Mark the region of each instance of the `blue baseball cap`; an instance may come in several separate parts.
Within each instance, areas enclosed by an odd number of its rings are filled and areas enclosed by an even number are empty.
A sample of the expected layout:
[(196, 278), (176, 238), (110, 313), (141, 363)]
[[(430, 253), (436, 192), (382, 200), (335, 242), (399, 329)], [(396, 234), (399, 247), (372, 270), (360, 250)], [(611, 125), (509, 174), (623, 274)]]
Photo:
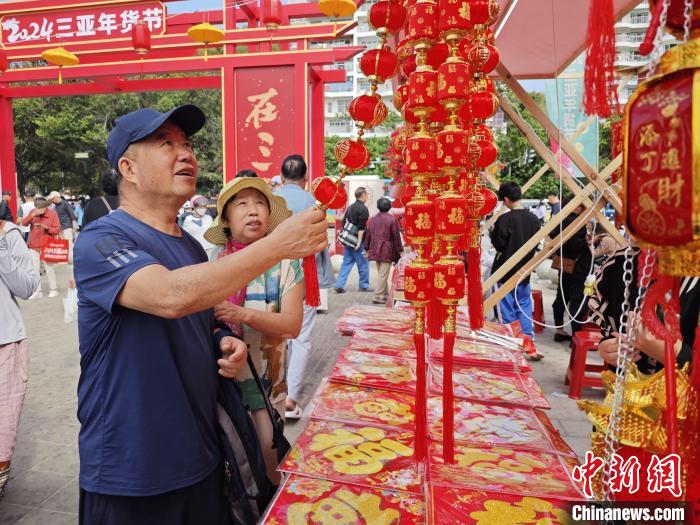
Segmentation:
[(195, 105), (181, 105), (166, 113), (162, 113), (150, 108), (139, 109), (116, 119), (115, 126), (110, 133), (106, 145), (107, 156), (110, 166), (116, 170), (118, 162), (129, 145), (144, 139), (158, 129), (168, 120), (176, 123), (189, 138), (204, 126), (206, 119), (204, 113)]

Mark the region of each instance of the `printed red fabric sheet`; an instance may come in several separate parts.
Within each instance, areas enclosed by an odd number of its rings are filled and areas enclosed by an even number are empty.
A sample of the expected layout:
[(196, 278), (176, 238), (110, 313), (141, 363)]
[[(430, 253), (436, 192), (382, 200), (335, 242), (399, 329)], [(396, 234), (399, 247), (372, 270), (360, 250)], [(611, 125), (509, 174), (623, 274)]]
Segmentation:
[(414, 455), (413, 445), (414, 433), (410, 431), (394, 431), (368, 426), (353, 426), (338, 422), (311, 420), (303, 432), (279, 469), (286, 472), (333, 481), (389, 490), (402, 491), (423, 494), (424, 478)]
[(290, 475), (275, 498), (261, 523), (268, 525), (395, 525), (422, 525), (424, 521), (424, 505), (422, 496), (409, 493), (375, 489), (296, 475)]
[(411, 393), (416, 391), (416, 369), (415, 360), (343, 349), (330, 376), (331, 381), (379, 389), (407, 392)]
[(455, 444), (455, 464), (444, 464), (442, 454), (442, 444), (431, 441), (429, 452), (429, 477), (432, 485), (493, 491), (503, 493), (556, 498), (568, 500), (581, 500), (582, 496), (571, 477), (571, 472), (577, 460), (550, 453), (535, 451), (524, 451), (509, 447), (474, 446)]
[[(479, 403), (455, 398), (454, 411), (455, 441), (475, 445), (505, 446), (523, 450), (535, 450), (557, 453), (575, 457), (576, 455), (561, 437), (543, 412), (528, 408)], [(443, 435), (442, 408), (442, 397), (435, 396), (428, 399), (428, 420), (430, 437), (442, 441)]]
[(414, 395), (406, 393), (383, 390), (378, 390), (331, 382), (326, 382), (320, 388), (313, 400), (310, 415), (312, 419), (332, 420), (356, 425), (360, 424), (386, 428), (410, 431), (414, 429)]
[[(471, 367), (455, 367), (453, 373), (454, 393), (455, 397), (489, 403), (513, 404), (526, 407), (547, 409), (551, 407), (535, 381), (526, 381), (518, 374), (477, 367)], [(429, 387), (431, 392), (439, 395), (443, 394), (443, 368), (432, 363), (429, 367)]]
[[(530, 367), (519, 348), (514, 346), (512, 350), (499, 345), (469, 339), (456, 339), (453, 359), (455, 364), (459, 364), (495, 368), (510, 371), (531, 371)], [(430, 339), (428, 345), (430, 360), (444, 360), (443, 341)]]
[(357, 330), (349, 342), (347, 348), (354, 350), (401, 357), (415, 358), (415, 351), (412, 334), (401, 334), (361, 330)]
[(382, 306), (356, 305), (346, 310), (336, 324), (336, 328), (341, 334), (350, 335), (356, 331), (362, 329), (381, 332), (410, 334), (413, 330), (415, 315), (415, 310), (411, 307), (399, 307), (389, 308)]
[(490, 525), (533, 524), (566, 525), (574, 523), (571, 514), (572, 503), (556, 499), (498, 493), (484, 491), (430, 486), (428, 498), (429, 524), (434, 525)]

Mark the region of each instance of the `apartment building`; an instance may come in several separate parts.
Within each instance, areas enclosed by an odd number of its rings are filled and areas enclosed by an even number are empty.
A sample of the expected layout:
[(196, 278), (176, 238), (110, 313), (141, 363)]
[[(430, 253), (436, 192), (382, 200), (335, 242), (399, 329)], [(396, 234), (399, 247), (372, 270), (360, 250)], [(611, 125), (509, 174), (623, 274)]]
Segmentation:
[[(649, 63), (649, 57), (640, 55), (639, 47), (644, 39), (650, 22), (651, 16), (648, 2), (642, 2), (615, 25), (616, 37), (616, 66), (622, 73), (626, 71), (635, 72)], [(625, 104), (638, 85), (636, 73), (621, 93), (620, 102)], [(663, 39), (664, 47), (669, 48), (677, 43), (676, 38), (666, 33)]]

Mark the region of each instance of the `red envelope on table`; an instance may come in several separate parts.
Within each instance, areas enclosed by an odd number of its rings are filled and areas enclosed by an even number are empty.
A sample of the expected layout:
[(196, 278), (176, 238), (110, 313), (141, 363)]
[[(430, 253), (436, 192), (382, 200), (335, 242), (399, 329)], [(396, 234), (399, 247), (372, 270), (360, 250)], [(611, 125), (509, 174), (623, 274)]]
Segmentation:
[[(531, 368), (527, 363), (520, 349), (509, 349), (498, 345), (467, 339), (457, 339), (455, 342), (453, 359), (455, 364), (459, 364), (495, 368), (510, 371), (530, 372)], [(442, 340), (434, 340), (430, 339), (428, 345), (430, 359), (442, 361), (444, 357)]]
[(416, 358), (412, 335), (362, 330), (357, 330), (346, 347), (353, 350), (403, 357)]
[(459, 488), (466, 492), (466, 489), (486, 490), (501, 493), (570, 500), (580, 500), (584, 498), (571, 478), (571, 471), (577, 460), (550, 453), (535, 451), (525, 451), (507, 447), (476, 446), (455, 444), (455, 464), (444, 464), (441, 444), (432, 441), (429, 448), (429, 478), (432, 485)]
[[(543, 412), (530, 408), (481, 403), (460, 399), (455, 399), (454, 409), (455, 441), (472, 445), (504, 446), (521, 450), (552, 452), (576, 458), (575, 453), (565, 442)], [(443, 439), (442, 406), (442, 397), (436, 396), (428, 399), (428, 421), (430, 437), (439, 441)]]
[(411, 334), (413, 330), (415, 315), (414, 309), (410, 307), (399, 307), (389, 308), (382, 306), (356, 305), (347, 309), (336, 323), (337, 330), (342, 334), (349, 335), (360, 329), (382, 332)]
[[(551, 407), (535, 381), (528, 381), (528, 388), (524, 383), (523, 378), (518, 374), (501, 371), (495, 369), (459, 366), (453, 369), (454, 396), (458, 398), (467, 399), (488, 403), (512, 404), (526, 407), (550, 409)], [(439, 395), (443, 394), (443, 368), (432, 363), (429, 367), (429, 387), (431, 392)]]
[(335, 366), (330, 376), (331, 381), (373, 388), (414, 393), (416, 388), (416, 369), (415, 360), (343, 349), (340, 354)]
[(425, 521), (423, 496), (402, 492), (374, 489), (291, 474), (278, 492), (261, 523), (268, 525), (306, 525), (311, 523), (319, 525), (370, 525), (381, 524), (422, 525)]
[(332, 382), (326, 382), (319, 389), (312, 401), (310, 417), (314, 419), (332, 420), (355, 425), (368, 425), (392, 429), (413, 430), (414, 426), (414, 395), (406, 393), (384, 390), (379, 390)]
[(551, 524), (566, 524), (573, 523), (571, 512), (573, 503), (551, 498), (540, 498), (523, 495), (514, 495), (477, 490), (466, 490), (462, 488), (450, 488), (431, 486), (428, 495), (427, 507), (429, 515), (428, 523), (435, 525), (476, 525), (499, 524), (506, 523)]
[(411, 492), (417, 494), (423, 494), (424, 477), (414, 457), (413, 443), (414, 435), (413, 431), (392, 431), (369, 426), (354, 426), (336, 422), (311, 420), (279, 468), (280, 471), (338, 482), (389, 490)]

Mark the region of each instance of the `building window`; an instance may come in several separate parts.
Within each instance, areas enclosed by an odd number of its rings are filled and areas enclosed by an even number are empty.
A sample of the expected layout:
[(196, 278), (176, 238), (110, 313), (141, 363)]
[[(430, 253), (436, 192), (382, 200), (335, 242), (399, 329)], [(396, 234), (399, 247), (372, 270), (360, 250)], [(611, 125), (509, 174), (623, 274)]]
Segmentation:
[(645, 24), (649, 22), (649, 13), (647, 12), (632, 12), (630, 15), (631, 18), (631, 22), (635, 24)]
[(349, 105), (350, 101), (346, 100), (338, 100), (337, 103), (337, 112), (340, 113), (347, 113), (349, 109)]
[(331, 114), (333, 113), (333, 104), (330, 102), (328, 102), (326, 106), (326, 113)]

